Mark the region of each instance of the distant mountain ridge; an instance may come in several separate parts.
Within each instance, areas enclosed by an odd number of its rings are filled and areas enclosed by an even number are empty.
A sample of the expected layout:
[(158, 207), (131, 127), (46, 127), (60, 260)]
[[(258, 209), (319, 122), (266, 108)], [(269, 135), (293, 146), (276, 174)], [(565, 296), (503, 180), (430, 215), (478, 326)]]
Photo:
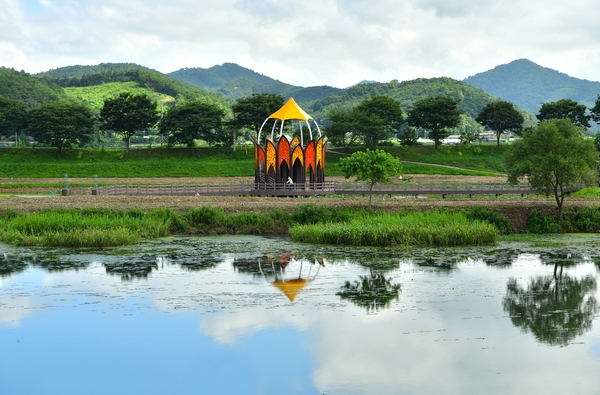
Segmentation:
[(467, 78), (463, 81), (473, 86), (480, 88), (493, 95), (514, 103), (534, 114), (538, 113), (542, 103), (556, 101), (562, 99), (571, 99), (589, 107), (593, 106), (600, 92), (600, 83), (576, 78), (549, 68), (543, 67), (526, 59), (520, 59), (506, 64), (497, 66), (492, 69)]
[(199, 87), (203, 87), (222, 94), (233, 101), (256, 93), (271, 93), (278, 94), (286, 98), (293, 97), (299, 102), (304, 102), (321, 99), (333, 94), (340, 93), (342, 89), (326, 86), (303, 87), (291, 85), (258, 73), (234, 63), (226, 63), (206, 68), (184, 68), (168, 74), (169, 75)]

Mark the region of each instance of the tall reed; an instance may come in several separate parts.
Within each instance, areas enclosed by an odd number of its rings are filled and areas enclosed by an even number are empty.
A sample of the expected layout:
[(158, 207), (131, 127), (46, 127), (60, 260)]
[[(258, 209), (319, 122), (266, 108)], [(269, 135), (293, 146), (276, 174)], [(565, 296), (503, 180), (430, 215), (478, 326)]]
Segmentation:
[(469, 221), (463, 213), (435, 212), (412, 212), (405, 214), (380, 214), (368, 217), (357, 218), (345, 223), (334, 223), (307, 225), (296, 225), (290, 229), (291, 236), (296, 241), (320, 244), (328, 244), (362, 246), (447, 246), (478, 245), (496, 242), (498, 231), (493, 225), (479, 221)]

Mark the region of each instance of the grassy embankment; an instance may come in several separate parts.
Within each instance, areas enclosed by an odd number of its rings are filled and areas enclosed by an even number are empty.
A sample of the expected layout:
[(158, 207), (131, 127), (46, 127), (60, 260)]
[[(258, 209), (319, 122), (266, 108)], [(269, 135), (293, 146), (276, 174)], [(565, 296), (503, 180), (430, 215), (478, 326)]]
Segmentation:
[[(19, 148), (15, 149), (0, 149), (0, 173), (3, 178), (59, 178), (66, 174), (73, 178), (90, 178), (90, 184), (73, 186), (92, 186), (94, 174), (98, 175), (102, 183), (107, 184), (110, 178), (124, 178), (139, 177), (143, 178), (214, 177), (250, 177), (254, 175), (254, 151), (251, 145), (234, 152), (229, 148), (168, 149), (164, 148), (152, 148), (136, 149), (127, 154), (123, 151), (101, 150), (67, 150), (60, 157), (54, 149)], [(468, 150), (461, 151), (456, 148), (440, 148), (437, 152), (431, 147), (382, 147), (403, 161), (420, 162), (455, 167), (455, 168), (410, 164), (404, 163), (404, 174), (485, 175), (491, 175), (503, 171), (503, 151), (491, 146), (481, 146), (481, 152), (472, 147)], [(327, 176), (342, 176), (338, 164), (342, 155), (331, 152), (327, 156)], [(27, 182), (18, 187), (28, 187)]]
[[(444, 246), (477, 245), (494, 242), (499, 234), (509, 234), (514, 232), (508, 220), (499, 213), (483, 207), (473, 207), (468, 210), (452, 211), (444, 209), (426, 213), (409, 210), (401, 213), (389, 214), (369, 210), (344, 208), (330, 209), (314, 204), (303, 204), (290, 214), (280, 210), (258, 213), (226, 213), (221, 209), (202, 207), (184, 212), (162, 209), (145, 212), (139, 209), (127, 211), (94, 209), (46, 210), (35, 213), (25, 214), (10, 210), (0, 214), (0, 241), (20, 246), (33, 245), (75, 247), (103, 247), (134, 244), (143, 239), (155, 238), (178, 234), (290, 234), (294, 240), (307, 243), (371, 246)], [(529, 233), (600, 233), (600, 207), (589, 207), (584, 210), (566, 213), (563, 220), (534, 210), (525, 229)]]
[[(102, 247), (134, 244), (145, 238), (155, 238), (178, 234), (290, 234), (294, 240), (315, 243), (372, 246), (427, 246), (476, 245), (494, 242), (498, 233), (497, 227), (478, 218), (470, 218), (468, 212), (440, 212), (420, 213), (410, 211), (398, 214), (385, 214), (367, 210), (329, 209), (312, 204), (302, 205), (292, 214), (277, 210), (266, 213), (245, 213), (227, 214), (222, 210), (204, 207), (184, 212), (162, 209), (145, 212), (140, 210), (122, 211), (93, 209), (75, 210), (50, 210), (29, 214), (7, 211), (0, 218), (0, 241), (21, 246), (32, 245), (78, 247)], [(327, 231), (328, 238), (315, 238), (318, 229)]]

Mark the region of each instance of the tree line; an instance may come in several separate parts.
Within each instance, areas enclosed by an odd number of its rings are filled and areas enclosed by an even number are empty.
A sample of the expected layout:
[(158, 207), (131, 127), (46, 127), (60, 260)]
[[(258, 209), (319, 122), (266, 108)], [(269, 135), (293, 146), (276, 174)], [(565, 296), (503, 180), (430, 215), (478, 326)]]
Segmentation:
[[(92, 133), (99, 129), (117, 133), (123, 138), (127, 151), (133, 136), (143, 131), (155, 130), (168, 145), (182, 144), (193, 148), (196, 140), (202, 140), (209, 144), (234, 145), (240, 135), (256, 136), (265, 119), (284, 104), (284, 98), (276, 94), (255, 94), (239, 99), (228, 108), (221, 104), (202, 99), (192, 100), (179, 100), (175, 106), (162, 109), (148, 95), (124, 92), (112, 98), (105, 99), (99, 115), (83, 104), (63, 101), (50, 101), (31, 109), (21, 101), (8, 99), (0, 96), (0, 135), (8, 136), (25, 132), (36, 139), (38, 143), (57, 148), (60, 153), (65, 148), (85, 145)], [(374, 149), (383, 141), (393, 136), (398, 136), (403, 144), (416, 144), (418, 129), (427, 131), (436, 149), (447, 136), (466, 118), (459, 109), (460, 100), (447, 96), (432, 96), (415, 101), (405, 114), (399, 101), (386, 95), (375, 95), (352, 107), (332, 107), (327, 112), (328, 123), (324, 129), (328, 140), (335, 146), (346, 148), (358, 144)], [(509, 102), (499, 100), (486, 104), (475, 119), (478, 124), (495, 132), (498, 145), (502, 134), (511, 132), (522, 135), (524, 119), (523, 115), (516, 106)], [(543, 104), (537, 117), (540, 121), (567, 118), (575, 125), (582, 128), (590, 128), (590, 119), (600, 123), (600, 94), (594, 107), (589, 109), (589, 116), (585, 106), (568, 99)], [(463, 131), (461, 138), (465, 142), (474, 141), (478, 136)], [(103, 73), (106, 78), (111, 73)]]

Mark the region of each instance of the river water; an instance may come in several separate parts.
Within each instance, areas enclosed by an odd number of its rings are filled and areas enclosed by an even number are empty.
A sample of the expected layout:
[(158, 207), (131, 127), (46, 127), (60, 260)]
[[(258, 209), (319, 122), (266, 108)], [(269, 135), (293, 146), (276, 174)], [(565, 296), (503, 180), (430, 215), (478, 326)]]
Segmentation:
[(248, 236), (178, 237), (145, 242), (138, 246), (98, 250), (75, 250), (9, 247), (0, 244), (0, 395), (71, 394), (457, 394), (600, 394), (600, 337), (598, 275), (600, 271), (600, 240), (599, 236), (542, 238), (530, 243), (504, 241), (489, 247), (434, 249), (385, 249), (325, 247), (293, 243), (290, 239)]

